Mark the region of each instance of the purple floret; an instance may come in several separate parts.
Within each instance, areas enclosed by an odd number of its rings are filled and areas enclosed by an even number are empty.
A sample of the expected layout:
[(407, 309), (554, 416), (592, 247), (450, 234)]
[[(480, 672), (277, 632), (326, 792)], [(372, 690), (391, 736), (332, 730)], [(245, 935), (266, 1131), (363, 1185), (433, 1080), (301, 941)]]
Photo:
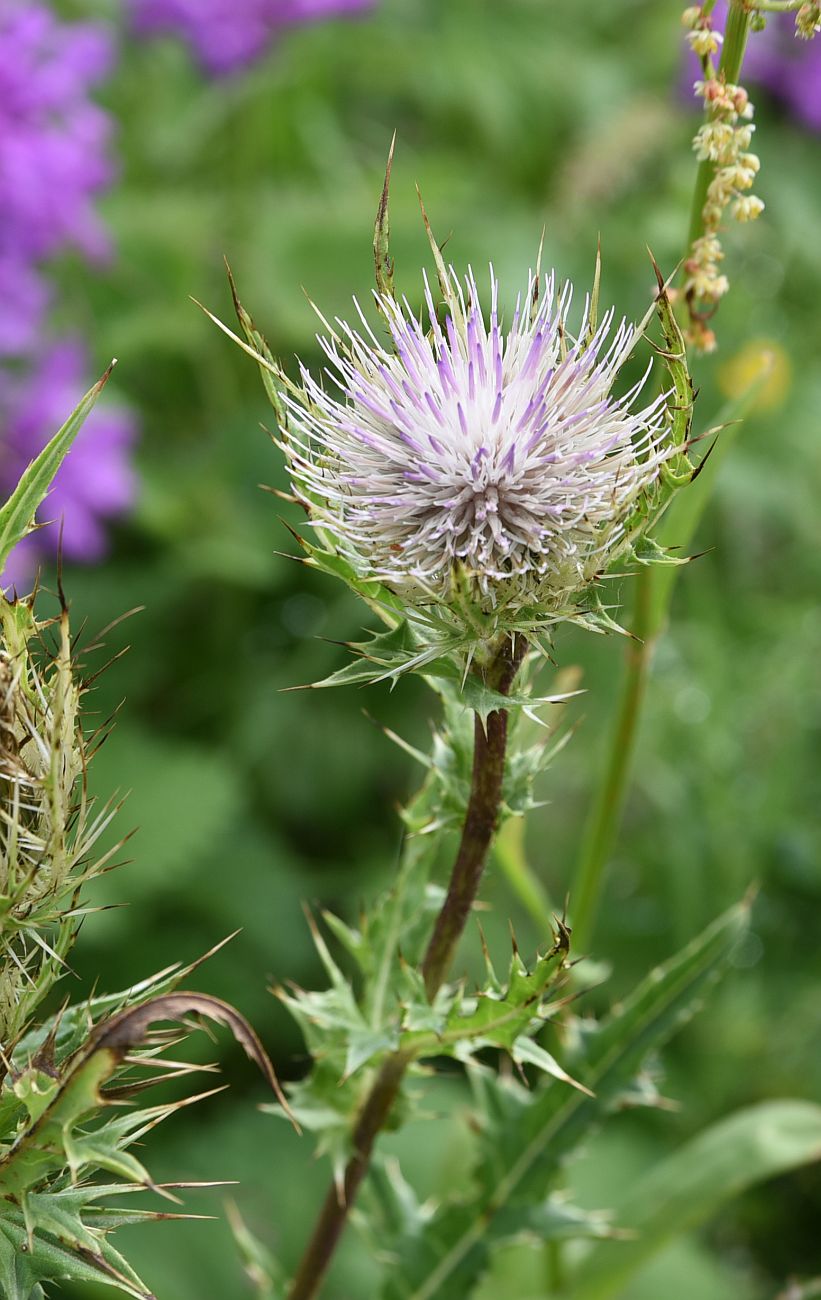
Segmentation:
[(137, 30), (146, 34), (165, 32), (181, 36), (191, 47), (202, 65), (212, 74), (226, 74), (248, 64), (265, 51), (283, 27), (333, 16), (357, 13), (370, 7), (374, 0), (129, 0)]
[[(135, 500), (137, 481), (130, 457), (137, 427), (130, 412), (106, 402), (92, 410), (59, 471), (52, 490), (38, 512), (38, 518), (49, 525), (32, 534), (16, 548), (1, 579), (4, 586), (14, 583), (21, 587), (30, 581), (40, 558), (56, 551), (60, 520), (63, 524), (63, 552), (67, 559), (88, 563), (101, 559), (107, 551), (106, 522), (128, 510)], [(18, 376), (0, 371), (0, 423), (3, 433), (0, 467), (0, 488), (4, 497), (11, 492), (24, 469), (62, 425), (91, 383), (89, 362), (82, 342), (69, 338), (51, 346), (35, 369)]]

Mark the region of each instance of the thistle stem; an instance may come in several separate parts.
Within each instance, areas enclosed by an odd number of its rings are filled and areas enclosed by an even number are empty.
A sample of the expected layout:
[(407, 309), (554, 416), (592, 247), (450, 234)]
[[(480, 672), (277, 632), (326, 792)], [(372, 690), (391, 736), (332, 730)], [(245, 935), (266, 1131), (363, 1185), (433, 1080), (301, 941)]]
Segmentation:
[[(432, 1000), (446, 977), (476, 896), (499, 817), (506, 755), (508, 710), (491, 711), (484, 724), (477, 713), (474, 730), (475, 737), (471, 788), (459, 844), (446, 897), (436, 922), (421, 969), (428, 998)], [(288, 1295), (288, 1300), (311, 1300), (318, 1293), (369, 1165), (377, 1136), (387, 1122), (412, 1055), (398, 1050), (384, 1061), (361, 1110), (352, 1135), (353, 1154), (346, 1167), (341, 1186), (331, 1185)], [(508, 695), (527, 647), (524, 637), (504, 638), (484, 675), (488, 687), (500, 694)]]
[(311, 1300), (317, 1293), (347, 1222), (348, 1215), (369, 1166), (376, 1138), (385, 1125), (398, 1093), (402, 1078), (410, 1060), (405, 1054), (397, 1052), (388, 1057), (382, 1066), (363, 1106), (352, 1136), (353, 1154), (347, 1163), (341, 1187), (333, 1182), (326, 1195), (320, 1214), (290, 1290), (287, 1300)]
[[(625, 676), (602, 776), (588, 816), (571, 894), (574, 941), (579, 951), (589, 945), (598, 909), (603, 875), (619, 828), (649, 670), (657, 638), (664, 624), (670, 595), (669, 583), (660, 599), (656, 591), (658, 576), (651, 567), (644, 567), (635, 579), (635, 601), (632, 633), (637, 640), (629, 643)], [(745, 0), (731, 0), (718, 74), (728, 83), (738, 83), (753, 11)], [(700, 163), (696, 178), (687, 248), (704, 233), (703, 211), (709, 186), (717, 164), (707, 161)]]
[[(423, 961), (422, 970), (428, 999), (432, 1000), (444, 980), (476, 897), (493, 835), (497, 825), (505, 766), (508, 714), (505, 709), (489, 713), (485, 724), (476, 714), (474, 725), (474, 748), (471, 790), (460, 842), (446, 898), (438, 917)], [(504, 643), (491, 668), (488, 685), (502, 695), (509, 692), (524, 652), (525, 640), (518, 637)]]

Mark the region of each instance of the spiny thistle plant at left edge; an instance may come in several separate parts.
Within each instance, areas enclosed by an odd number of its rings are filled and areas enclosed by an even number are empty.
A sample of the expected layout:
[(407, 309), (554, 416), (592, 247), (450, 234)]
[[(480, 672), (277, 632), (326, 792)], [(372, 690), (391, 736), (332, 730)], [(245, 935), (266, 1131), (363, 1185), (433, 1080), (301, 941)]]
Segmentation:
[[(68, 608), (61, 589), (57, 616), (38, 618), (35, 598), (0, 598), (0, 1295), (5, 1300), (41, 1300), (52, 1282), (99, 1282), (140, 1300), (150, 1300), (152, 1293), (112, 1243), (112, 1233), (122, 1225), (170, 1217), (167, 1210), (124, 1208), (118, 1198), (141, 1188), (177, 1200), (169, 1190), (157, 1187), (133, 1149), (146, 1133), (192, 1099), (148, 1105), (145, 1091), (152, 1083), (186, 1076), (197, 1068), (165, 1057), (164, 1051), (187, 1036), (180, 1022), (197, 1015), (227, 1026), (278, 1093), (279, 1087), (268, 1058), (252, 1029), (232, 1007), (211, 996), (180, 991), (179, 984), (197, 967), (176, 962), (160, 974), (114, 995), (88, 995), (70, 1003), (70, 954), (89, 911), (88, 888), (116, 859), (120, 845), (101, 847), (119, 807), (115, 801), (99, 805), (88, 792), (87, 768), (111, 726), (105, 721), (89, 730), (84, 700), (95, 674), (84, 670), (71, 632)], [(0, 512), (0, 569), (35, 526), (35, 515), (108, 376), (89, 392), (43, 451), (28, 466)]]

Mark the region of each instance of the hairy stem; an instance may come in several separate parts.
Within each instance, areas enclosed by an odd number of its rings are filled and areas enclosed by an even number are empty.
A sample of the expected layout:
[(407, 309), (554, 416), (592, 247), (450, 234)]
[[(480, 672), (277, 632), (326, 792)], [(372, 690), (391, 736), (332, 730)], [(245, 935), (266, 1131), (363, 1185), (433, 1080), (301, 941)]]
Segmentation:
[(374, 1144), (378, 1134), (385, 1125), (399, 1090), (402, 1078), (411, 1058), (398, 1052), (387, 1058), (380, 1070), (359, 1116), (352, 1138), (353, 1153), (346, 1166), (342, 1187), (333, 1183), (327, 1193), (319, 1216), (289, 1293), (289, 1300), (307, 1300), (316, 1295), (335, 1251), (362, 1181), (369, 1167)]
[[(498, 710), (489, 714), (484, 725), (477, 714), (471, 788), (463, 826), (446, 898), (436, 922), (422, 965), (427, 995), (432, 1000), (445, 978), (474, 903), (498, 820), (505, 765), (508, 711)], [(330, 1263), (361, 1184), (369, 1168), (375, 1141), (387, 1122), (412, 1055), (399, 1051), (385, 1059), (364, 1103), (352, 1135), (353, 1154), (347, 1163), (341, 1187), (334, 1184), (328, 1190), (318, 1219), (289, 1292), (288, 1300), (311, 1300), (316, 1295)], [(518, 636), (504, 639), (484, 675), (488, 686), (502, 695), (509, 693), (527, 647), (524, 638)]]
[[(644, 567), (635, 580), (635, 601), (632, 633), (638, 640), (630, 643), (627, 653), (626, 671), (602, 775), (588, 815), (571, 894), (574, 941), (579, 951), (589, 944), (595, 922), (604, 871), (618, 832), (649, 670), (656, 640), (665, 622), (672, 584), (651, 567)], [(752, 14), (744, 0), (731, 0), (718, 74), (728, 82), (738, 83)], [(704, 233), (703, 207), (716, 164), (706, 160), (699, 165), (695, 184), (687, 248)]]
[[(505, 766), (508, 714), (504, 709), (489, 713), (485, 724), (476, 714), (474, 725), (474, 748), (471, 790), (460, 842), (446, 898), (438, 917), (422, 965), (422, 971), (429, 1000), (433, 999), (445, 977), (476, 897), (493, 835), (497, 824)], [(491, 668), (488, 685), (503, 695), (509, 692), (524, 651), (525, 641), (520, 636), (512, 641), (506, 639)]]

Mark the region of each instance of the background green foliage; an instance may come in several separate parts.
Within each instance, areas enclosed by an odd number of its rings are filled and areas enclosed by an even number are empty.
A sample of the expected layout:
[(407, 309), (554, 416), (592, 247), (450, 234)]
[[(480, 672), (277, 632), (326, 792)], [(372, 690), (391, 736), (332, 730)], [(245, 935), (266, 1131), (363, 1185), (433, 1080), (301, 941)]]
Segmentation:
[[(226, 318), (231, 308), (220, 259), (228, 254), (242, 294), (278, 355), (316, 361), (315, 321), (301, 287), (331, 315), (370, 291), (370, 231), (390, 134), (399, 130), (391, 218), (398, 287), (415, 300), (426, 249), (412, 185), (418, 179), (435, 227), (457, 265), (492, 262), (510, 296), (525, 278), (546, 223), (546, 264), (587, 283), (601, 231), (604, 262), (602, 301), (639, 316), (654, 285), (645, 243), (668, 273), (681, 256), (695, 163), (688, 149), (695, 122), (680, 98), (678, 5), (639, 0), (562, 5), (526, 0), (383, 0), (370, 19), (291, 33), (263, 64), (228, 82), (205, 83), (176, 43), (130, 46), (107, 98), (120, 123), (121, 181), (106, 204), (120, 256), (107, 275), (91, 280), (67, 266), (65, 298), (96, 340), (99, 361), (121, 357), (113, 383), (141, 409), (141, 502), (104, 567), (67, 573), (75, 625), (95, 630), (134, 605), (146, 607), (108, 640), (133, 649), (97, 685), (101, 715), (127, 697), (117, 730), (94, 764), (96, 789), (131, 788), (132, 864), (97, 887), (97, 903), (130, 902), (89, 918), (74, 960), (80, 983), (118, 989), (175, 959), (190, 960), (237, 926), (243, 931), (199, 976), (199, 984), (235, 1003), (255, 1024), (285, 1078), (304, 1068), (297, 1031), (265, 988), (271, 981), (323, 984), (300, 902), (321, 900), (346, 917), (390, 878), (401, 834), (394, 808), (418, 779), (410, 759), (387, 741), (363, 710), (418, 744), (427, 740), (425, 689), (409, 679), (396, 690), (278, 693), (341, 667), (344, 653), (329, 641), (359, 638), (364, 610), (333, 584), (278, 555), (294, 546), (258, 482), (283, 485), (281, 462), (258, 423), (270, 418), (255, 368), (187, 300), (192, 293)], [(681, 576), (670, 630), (656, 659), (631, 794), (593, 950), (614, 973), (587, 996), (601, 1008), (757, 881), (761, 891), (742, 956), (708, 1008), (668, 1049), (665, 1091), (682, 1109), (620, 1116), (570, 1174), (591, 1209), (623, 1201), (634, 1174), (734, 1108), (782, 1096), (818, 1098), (820, 1083), (817, 775), (821, 746), (820, 513), (821, 271), (819, 143), (756, 96), (764, 218), (727, 236), (731, 294), (720, 309), (718, 356), (697, 362), (697, 431), (709, 428), (735, 380), (728, 366), (751, 338), (777, 347), (779, 403), (752, 414), (729, 458), (695, 549), (707, 552)], [(293, 1265), (328, 1174), (287, 1126), (255, 1110), (262, 1092), (239, 1058), (227, 1061), (232, 1091), (182, 1114), (148, 1152), (155, 1178), (237, 1177), (235, 1197), (251, 1227)], [(821, 1272), (817, 1241), (821, 1186), (817, 1167), (768, 1183), (656, 1258), (624, 1292), (630, 1300), (767, 1300), (794, 1274)], [(529, 822), (527, 857), (553, 899), (564, 899), (624, 647), (563, 629), (556, 648), (560, 666), (581, 665), (587, 694), (571, 707), (578, 732), (545, 781), (547, 805)], [(119, 1242), (161, 1297), (185, 1300), (246, 1294), (225, 1217), (213, 1225), (168, 1223)], [(447, 1073), (427, 1084), (429, 1118), (398, 1137), (405, 1170), (423, 1193), (453, 1187), (463, 1170), (468, 1096)], [(503, 965), (509, 914), (525, 955), (546, 939), (494, 868), (485, 930)], [(549, 1260), (520, 1248), (505, 1252), (481, 1297), (544, 1296)], [(353, 1234), (342, 1249), (328, 1296), (369, 1295), (371, 1266)], [(223, 1192), (190, 1195), (188, 1208), (222, 1215)], [(479, 945), (472, 933), (463, 960), (479, 969)]]

